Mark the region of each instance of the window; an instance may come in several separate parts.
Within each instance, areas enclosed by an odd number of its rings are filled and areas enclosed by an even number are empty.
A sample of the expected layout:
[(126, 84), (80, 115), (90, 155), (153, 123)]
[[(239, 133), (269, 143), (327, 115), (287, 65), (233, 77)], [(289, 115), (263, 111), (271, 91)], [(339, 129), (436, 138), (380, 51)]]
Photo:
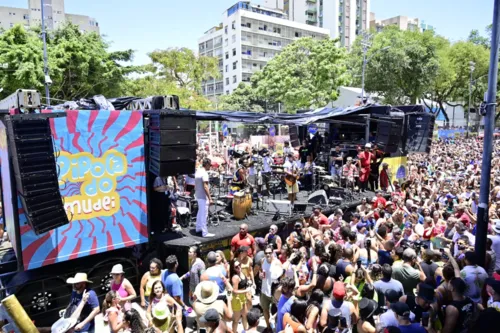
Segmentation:
[(229, 95), (230, 93), (227, 89), (226, 91), (226, 95)]
[(229, 55), (227, 51), (225, 54), (225, 59), (229, 59)]
[(225, 39), (224, 44), (226, 46), (228, 46), (228, 39)]
[(274, 34), (275, 33), (281, 34), (281, 28), (274, 27), (273, 30)]
[(232, 29), (235, 30), (236, 28), (236, 21), (232, 21)]
[(232, 43), (235, 43), (236, 41), (236, 35), (232, 35)]
[(227, 33), (228, 35), (228, 26), (225, 26), (224, 30), (226, 35)]
[(235, 62), (233, 62), (233, 70), (236, 69), (237, 69), (237, 61)]
[(225, 83), (226, 81), (226, 85), (229, 85), (229, 78), (226, 78)]
[(237, 81), (237, 77), (235, 74), (233, 77), (233, 83), (236, 83)]
[(301, 36), (300, 32), (295, 32), (295, 37), (300, 37)]
[(13, 28), (14, 26), (14, 24), (12, 23), (10, 23), (10, 28)]
[(226, 65), (225, 68), (225, 72), (228, 72), (228, 65)]
[(23, 19), (28, 20), (29, 19), (29, 15), (28, 14), (24, 14), (23, 17)]
[(233, 48), (232, 53), (233, 56), (236, 56), (236, 48)]

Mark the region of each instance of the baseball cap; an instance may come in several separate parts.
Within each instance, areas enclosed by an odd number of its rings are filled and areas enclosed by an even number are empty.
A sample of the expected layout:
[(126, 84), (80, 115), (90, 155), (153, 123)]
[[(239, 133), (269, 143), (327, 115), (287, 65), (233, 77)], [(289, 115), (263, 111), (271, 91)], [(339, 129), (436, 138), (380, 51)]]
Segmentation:
[(337, 281), (336, 283), (335, 281), (333, 288), (333, 292), (332, 294), (335, 299), (342, 299), (345, 297), (346, 293), (346, 291), (345, 286), (343, 282)]
[(208, 253), (206, 259), (208, 264), (215, 264), (216, 262), (216, 253), (212, 251)]
[(220, 320), (220, 316), (216, 309), (211, 308), (206, 311), (204, 315), (199, 318), (199, 321), (202, 323), (212, 323), (217, 322)]
[(405, 303), (401, 302), (397, 302), (392, 304), (391, 305), (391, 309), (399, 316), (405, 317), (408, 318), (410, 317), (410, 310), (409, 306)]

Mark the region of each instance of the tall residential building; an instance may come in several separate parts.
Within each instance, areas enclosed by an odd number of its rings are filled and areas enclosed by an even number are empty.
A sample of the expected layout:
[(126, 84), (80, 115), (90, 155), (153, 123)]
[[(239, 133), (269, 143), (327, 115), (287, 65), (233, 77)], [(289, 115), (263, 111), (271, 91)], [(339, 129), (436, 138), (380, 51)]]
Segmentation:
[(289, 44), (300, 37), (311, 37), (320, 39), (327, 38), (330, 33), (328, 29), (308, 25), (288, 20), (286, 15), (283, 11), (252, 4), (248, 1), (240, 1), (224, 12), (221, 23), (207, 31), (198, 41), (200, 55), (204, 55), (218, 57), (221, 78), (216, 80), (212, 79), (202, 84), (203, 94), (213, 100), (218, 96), (229, 93), (236, 89), (240, 82), (249, 82), (252, 74), (264, 68), (265, 64)]
[(417, 18), (410, 18), (406, 16), (398, 16), (382, 20), (377, 20), (374, 13), (371, 13), (370, 20), (370, 28), (377, 31), (381, 31), (384, 27), (389, 26), (396, 26), (402, 30), (417, 30), (419, 31), (434, 30), (434, 27), (425, 23), (426, 22)]
[(290, 20), (301, 23), (324, 28), (329, 29), (331, 38), (340, 38), (342, 45), (348, 47), (352, 44), (361, 31), (369, 30), (370, 24), (370, 0), (265, 0), (265, 5), (283, 10), (288, 16)]
[[(48, 30), (52, 30), (65, 23), (70, 22), (79, 26), (82, 31), (93, 31), (99, 33), (99, 26), (96, 20), (88, 16), (65, 13), (65, 7), (64, 0), (44, 0), (44, 8), (45, 24)], [(0, 7), (0, 29), (2, 28), (6, 30), (17, 24), (21, 24), (27, 27), (41, 25), (41, 0), (28, 0), (28, 8)]]

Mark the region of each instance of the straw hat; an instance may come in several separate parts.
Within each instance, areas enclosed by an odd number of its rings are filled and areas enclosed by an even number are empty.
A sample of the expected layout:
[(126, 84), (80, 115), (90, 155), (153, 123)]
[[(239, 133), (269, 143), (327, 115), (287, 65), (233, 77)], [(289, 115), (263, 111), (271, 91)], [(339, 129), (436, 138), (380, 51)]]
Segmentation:
[(171, 313), (166, 302), (167, 301), (162, 301), (157, 304), (154, 307), (152, 311), (152, 316), (157, 319), (159, 320), (163, 320), (171, 316)]
[(75, 284), (84, 282), (88, 283), (92, 283), (92, 281), (89, 281), (86, 273), (76, 273), (74, 277), (71, 277), (67, 279), (67, 283), (70, 284)]
[(51, 330), (52, 333), (64, 333), (68, 331), (75, 326), (77, 322), (77, 318), (61, 318), (58, 320), (52, 325)]
[(124, 274), (123, 268), (122, 264), (117, 264), (113, 266), (111, 271), (110, 274)]
[(203, 281), (196, 286), (194, 294), (198, 300), (202, 303), (206, 304), (210, 304), (214, 302), (217, 298), (219, 295), (219, 287), (214, 282), (210, 281)]

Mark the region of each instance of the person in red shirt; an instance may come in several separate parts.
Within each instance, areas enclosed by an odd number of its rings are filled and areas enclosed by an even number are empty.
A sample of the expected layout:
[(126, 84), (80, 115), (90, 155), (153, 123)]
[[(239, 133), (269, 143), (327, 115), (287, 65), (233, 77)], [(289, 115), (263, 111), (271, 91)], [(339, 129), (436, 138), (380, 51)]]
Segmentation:
[(358, 147), (358, 156), (360, 168), (360, 177), (359, 179), (361, 187), (361, 191), (363, 191), (367, 190), (368, 184), (368, 179), (370, 172), (370, 168), (371, 162), (373, 158), (373, 154), (370, 151), (372, 147), (370, 143), (366, 143), (364, 151), (363, 150), (362, 152), (360, 147)]
[(321, 229), (320, 225), (329, 225), (328, 217), (327, 217), (322, 213), (322, 209), (321, 206), (317, 205), (313, 207), (313, 212), (310, 219), (311, 226), (319, 230)]
[(254, 239), (252, 235), (248, 234), (248, 224), (241, 224), (239, 233), (235, 235), (232, 239), (231, 244), (231, 261), (235, 258), (237, 250), (243, 246), (249, 246), (248, 252), (248, 256), (252, 258), (257, 249), (256, 248), (256, 244)]
[(385, 207), (387, 203), (386, 199), (383, 197), (382, 192), (381, 190), (377, 190), (376, 195), (376, 199), (373, 205), (373, 209), (378, 208), (379, 208), (380, 204), (382, 204), (382, 207)]
[(381, 189), (386, 192), (389, 190), (390, 182), (389, 175), (388, 164), (384, 162), (383, 164), (382, 162), (382, 169), (380, 172), (379, 180)]
[(462, 222), (469, 228), (470, 226), (471, 221), (469, 217), (465, 212), (465, 206), (461, 204), (457, 206), (457, 213), (455, 214), (455, 218)]

